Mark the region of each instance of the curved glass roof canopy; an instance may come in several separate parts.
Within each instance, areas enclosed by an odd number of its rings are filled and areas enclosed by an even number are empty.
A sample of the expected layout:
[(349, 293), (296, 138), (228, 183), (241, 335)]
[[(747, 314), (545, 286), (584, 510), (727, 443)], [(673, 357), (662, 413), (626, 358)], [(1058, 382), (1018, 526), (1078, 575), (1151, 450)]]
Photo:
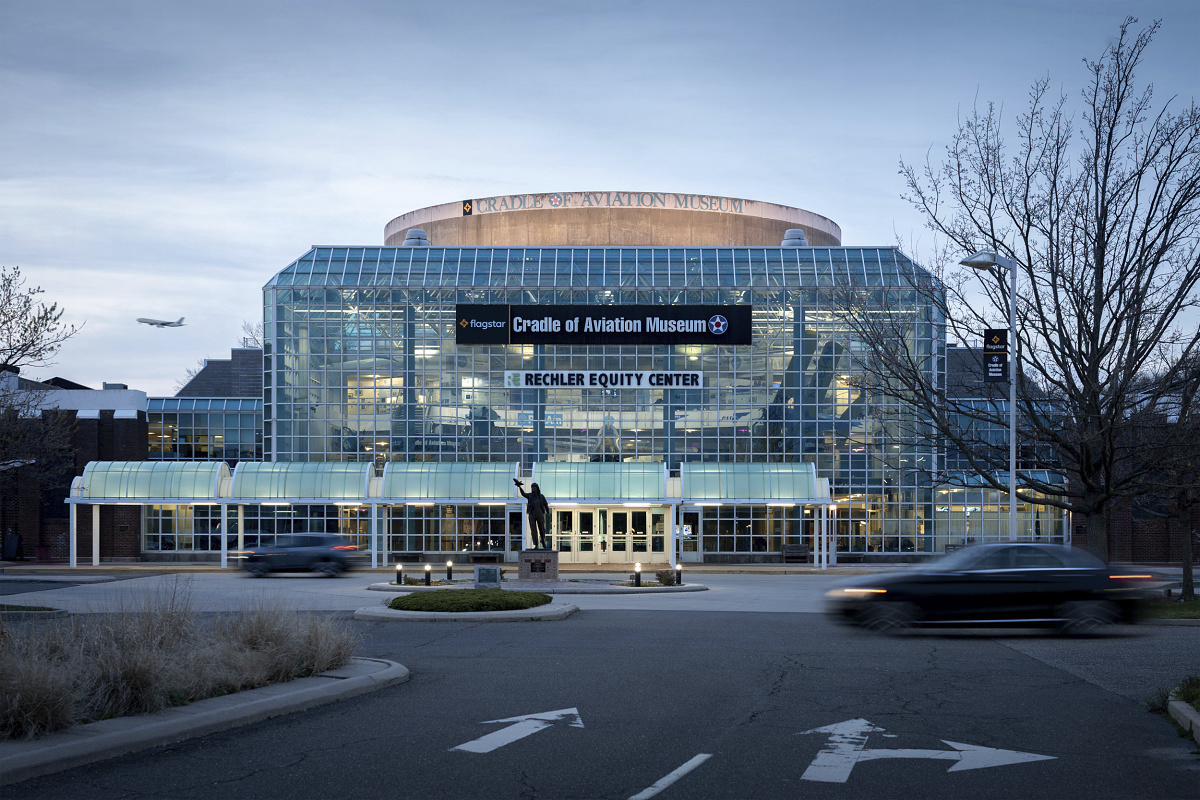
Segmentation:
[(234, 473), (232, 498), (257, 502), (287, 501), (334, 501), (341, 500), (363, 502), (369, 495), (369, 479), (373, 474), (373, 464), (365, 462), (240, 462)]
[(681, 493), (685, 502), (764, 503), (780, 503), (821, 504), (830, 502), (829, 480), (816, 478), (814, 463), (809, 462), (793, 463), (726, 463), (686, 462), (681, 465)]
[(381, 499), (386, 501), (416, 503), (450, 502), (459, 503), (503, 503), (520, 501), (513, 481), (518, 475), (518, 464), (514, 462), (465, 463), (389, 462), (385, 466)]
[(664, 462), (624, 462), (620, 463), (562, 462), (543, 462), (535, 465), (533, 480), (551, 504), (561, 503), (664, 502), (666, 487), (666, 466)]
[(83, 475), (75, 480), (71, 500), (92, 503), (138, 503), (154, 501), (205, 503), (216, 503), (221, 493), (221, 481), (230, 478), (230, 471), (225, 462), (208, 462), (101, 461), (88, 463)]

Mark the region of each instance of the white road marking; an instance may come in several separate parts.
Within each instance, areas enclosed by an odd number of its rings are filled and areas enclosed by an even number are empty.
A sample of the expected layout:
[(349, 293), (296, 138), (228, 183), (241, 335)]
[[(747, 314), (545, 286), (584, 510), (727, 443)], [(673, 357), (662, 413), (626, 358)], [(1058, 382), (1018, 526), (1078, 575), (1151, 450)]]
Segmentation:
[(948, 771), (959, 771), (1053, 759), (1057, 757), (973, 745), (942, 740), (954, 750), (902, 749), (865, 749), (868, 733), (884, 731), (863, 718), (802, 732), (829, 734), (826, 746), (814, 759), (803, 775), (801, 779), (825, 782), (846, 782), (855, 764), (861, 761), (895, 758), (902, 759), (938, 759), (955, 761)]
[(699, 754), (694, 757), (643, 791), (630, 797), (629, 800), (648, 800), (663, 791), (710, 758), (712, 754)]
[(568, 718), (574, 717), (574, 721), (569, 723), (571, 727), (584, 727), (577, 708), (559, 710), (487, 721), (480, 724), (491, 724), (507, 722), (515, 723), (507, 727), (450, 749), (478, 753), (487, 753), (542, 730)]

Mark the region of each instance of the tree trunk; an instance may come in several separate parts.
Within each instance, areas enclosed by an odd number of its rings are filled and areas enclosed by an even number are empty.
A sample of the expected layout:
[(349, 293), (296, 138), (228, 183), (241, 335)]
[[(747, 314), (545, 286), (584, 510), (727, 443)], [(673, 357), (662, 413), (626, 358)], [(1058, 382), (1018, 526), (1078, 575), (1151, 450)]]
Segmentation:
[(1086, 516), (1087, 534), (1087, 549), (1106, 562), (1109, 560), (1108, 509), (1108, 505), (1103, 505), (1095, 510), (1088, 512)]
[(1193, 572), (1192, 532), (1190, 524), (1190, 506), (1181, 499), (1178, 505), (1178, 523), (1181, 546), (1182, 564), (1181, 597), (1185, 600), (1194, 600), (1196, 596), (1194, 587)]

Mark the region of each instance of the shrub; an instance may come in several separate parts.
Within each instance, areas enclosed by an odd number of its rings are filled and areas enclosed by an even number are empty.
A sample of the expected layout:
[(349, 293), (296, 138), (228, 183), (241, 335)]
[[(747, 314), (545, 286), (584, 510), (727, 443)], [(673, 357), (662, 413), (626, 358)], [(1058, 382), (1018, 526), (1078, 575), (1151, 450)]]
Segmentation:
[(388, 605), (392, 609), (401, 610), (439, 612), (461, 612), (522, 610), (550, 603), (552, 599), (549, 595), (533, 592), (512, 591), (497, 589), (453, 589), (410, 594), (392, 599)]
[(675, 571), (671, 570), (659, 570), (655, 574), (661, 586), (675, 586)]
[(130, 612), (92, 615), (20, 628), (0, 626), (0, 739), (36, 737), (82, 722), (155, 711), (166, 707), (324, 671), (345, 664), (357, 643), (357, 635), (346, 624), (328, 617), (298, 613), (278, 605), (264, 604), (205, 623), (191, 608), (185, 583), (176, 581), (164, 592)]

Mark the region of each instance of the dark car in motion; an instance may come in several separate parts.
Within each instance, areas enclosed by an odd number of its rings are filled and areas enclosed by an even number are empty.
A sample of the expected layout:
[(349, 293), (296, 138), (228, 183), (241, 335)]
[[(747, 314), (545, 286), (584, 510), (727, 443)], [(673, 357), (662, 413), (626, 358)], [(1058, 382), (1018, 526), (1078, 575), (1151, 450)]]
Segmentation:
[(274, 545), (257, 547), (235, 553), (241, 560), (241, 568), (254, 577), (262, 577), (273, 571), (310, 571), (332, 577), (357, 566), (361, 555), (358, 547), (345, 537), (333, 534), (302, 533), (278, 536)]
[(842, 584), (826, 593), (827, 612), (838, 621), (882, 632), (899, 632), (915, 626), (1051, 626), (1070, 634), (1094, 633), (1118, 622), (1135, 623), (1149, 594), (1144, 585), (1153, 576), (1114, 570), (1092, 554), (1068, 546), (1038, 543), (997, 543), (967, 547), (926, 566), (899, 573), (868, 576)]

